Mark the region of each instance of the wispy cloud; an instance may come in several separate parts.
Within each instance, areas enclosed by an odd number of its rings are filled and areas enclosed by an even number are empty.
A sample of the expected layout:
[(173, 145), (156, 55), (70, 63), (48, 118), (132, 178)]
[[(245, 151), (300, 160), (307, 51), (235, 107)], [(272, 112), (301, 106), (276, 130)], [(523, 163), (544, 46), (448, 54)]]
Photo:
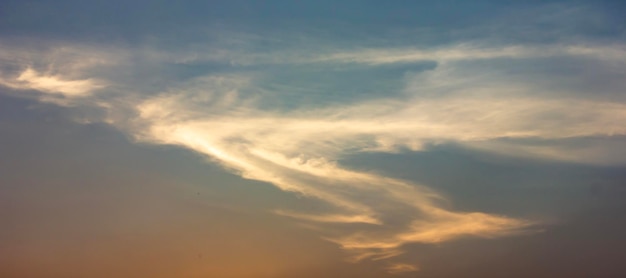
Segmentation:
[(509, 46), (505, 45), (498, 47), (467, 44), (460, 44), (458, 45), (432, 49), (404, 49), (400, 48), (394, 49), (369, 49), (354, 51), (349, 51), (329, 54), (320, 56), (313, 61), (326, 62), (363, 63), (373, 65), (395, 63), (412, 63), (422, 61), (429, 61), (450, 62), (468, 60), (479, 60), (503, 58), (508, 58), (515, 59), (545, 57), (562, 56), (583, 56), (613, 60), (625, 61), (626, 48), (616, 45), (612, 47), (602, 46), (576, 45), (536, 46), (523, 46), (517, 45)]
[(419, 270), (416, 266), (408, 264), (402, 263), (395, 263), (397, 264), (392, 264), (387, 267), (388, 272), (394, 274), (398, 274), (417, 271)]
[[(418, 151), (432, 144), (451, 142), (478, 149), (510, 155), (581, 162), (596, 162), (577, 150), (546, 145), (533, 149), (525, 140), (568, 140), (572, 138), (626, 136), (626, 104), (599, 99), (545, 97), (535, 94), (533, 84), (518, 83), (508, 87), (485, 72), (468, 76), (466, 67), (460, 71), (457, 62), (503, 58), (522, 58), (560, 55), (585, 56), (604, 61), (622, 63), (620, 47), (607, 52), (592, 48), (554, 46), (546, 49), (523, 46), (492, 48), (455, 46), (431, 50), (376, 50), (341, 52), (304, 59), (284, 60), (289, 63), (362, 63), (368, 66), (385, 63), (398, 63), (433, 60), (444, 64), (429, 72), (405, 78), (406, 85), (401, 100), (388, 97), (321, 107), (297, 107), (289, 109), (262, 106), (269, 96), (253, 90), (261, 86), (248, 72), (214, 73), (175, 83), (157, 93), (140, 84), (115, 84), (129, 89), (127, 94), (118, 94), (106, 99), (91, 95), (93, 91), (104, 88), (98, 75), (69, 78), (72, 74), (46, 74), (22, 64), (23, 71), (16, 76), (3, 75), (2, 84), (15, 89), (27, 89), (68, 98), (85, 98), (84, 105), (103, 107), (111, 113), (124, 113), (124, 117), (106, 118), (107, 122), (129, 133), (140, 142), (181, 146), (202, 154), (245, 178), (267, 182), (281, 189), (318, 200), (329, 205), (326, 210), (300, 212), (277, 209), (275, 213), (320, 227), (324, 238), (336, 243), (350, 254), (353, 261), (387, 259), (402, 254), (402, 247), (410, 243), (433, 244), (470, 236), (487, 238), (519, 234), (537, 222), (481, 212), (456, 211), (447, 204), (446, 198), (427, 186), (393, 178), (374, 172), (357, 171), (338, 162), (341, 158), (357, 152), (395, 152), (408, 149)], [(416, 271), (415, 266), (397, 263), (388, 268), (393, 273)], [(152, 59), (149, 63), (163, 63), (163, 57)], [(584, 150), (595, 153), (602, 146)]]
[[(41, 101), (64, 106), (74, 106), (92, 102), (95, 93), (103, 90), (112, 85), (101, 73), (105, 72), (113, 65), (119, 65), (122, 55), (119, 49), (103, 49), (88, 46), (36, 40), (8, 40), (0, 45), (0, 85), (19, 92), (21, 97), (35, 98)], [(96, 70), (101, 74), (95, 74)], [(31, 92), (38, 92), (38, 95)]]
[[(347, 250), (362, 250), (356, 257), (364, 258), (381, 255), (408, 243), (436, 243), (467, 236), (492, 237), (515, 234), (532, 222), (482, 213), (455, 212), (443, 208), (438, 202), (441, 197), (426, 187), (370, 173), (363, 173), (347, 169), (334, 161), (349, 152), (368, 151), (393, 151), (407, 147), (419, 150), (423, 144), (449, 141), (472, 144), (502, 138), (568, 138), (580, 136), (626, 134), (622, 124), (626, 107), (619, 104), (572, 100), (545, 100), (528, 98), (508, 99), (489, 98), (479, 99), (450, 98), (399, 102), (372, 102), (308, 111), (274, 112), (255, 109), (253, 105), (235, 105), (227, 109), (222, 104), (213, 109), (211, 104), (198, 102), (199, 96), (175, 94), (147, 100), (138, 106), (140, 118), (146, 128), (139, 132), (141, 140), (163, 144), (180, 145), (205, 154), (247, 178), (269, 182), (284, 190), (291, 191), (322, 200), (334, 206), (339, 211), (331, 214), (310, 214), (278, 211), (279, 214), (308, 221), (328, 223), (365, 223), (387, 227), (386, 219), (399, 216), (399, 211), (408, 211), (403, 217), (406, 224), (367, 232), (362, 231), (352, 235), (329, 238)], [(219, 92), (211, 92), (207, 98), (213, 103), (222, 103)], [(227, 103), (254, 103), (231, 100)], [(220, 111), (217, 115), (201, 110)], [(232, 87), (227, 90), (232, 95)]]
[(577, 43), (579, 44), (525, 45), (508, 44), (494, 45), (475, 42), (473, 43), (462, 43), (425, 48), (402, 47), (390, 48), (378, 48), (374, 47), (353, 49), (324, 48), (311, 50), (307, 52), (288, 50), (277, 52), (250, 53), (227, 49), (209, 53), (200, 52), (188, 53), (161, 53), (176, 63), (191, 64), (213, 61), (242, 66), (261, 65), (317, 64), (321, 63), (340, 64), (365, 64), (371, 66), (400, 63), (401, 64), (414, 63), (426, 61), (436, 61), (442, 63), (496, 59), (517, 59), (551, 57), (584, 57), (609, 61), (626, 62), (626, 47), (620, 44), (604, 45)]
[(104, 85), (92, 79), (74, 80), (67, 80), (62, 77), (53, 75), (44, 75), (31, 68), (26, 68), (17, 78), (13, 79), (5, 78), (4, 80), (0, 80), (0, 83), (13, 89), (26, 90), (35, 90), (49, 94), (56, 94), (71, 98), (74, 97), (84, 97), (90, 94), (95, 90), (104, 87)]

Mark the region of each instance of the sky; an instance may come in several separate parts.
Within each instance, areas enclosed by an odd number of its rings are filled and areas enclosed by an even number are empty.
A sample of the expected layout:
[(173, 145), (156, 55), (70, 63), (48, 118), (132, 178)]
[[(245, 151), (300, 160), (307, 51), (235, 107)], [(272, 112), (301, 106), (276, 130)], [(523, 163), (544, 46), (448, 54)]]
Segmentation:
[(147, 1), (4, 0), (0, 4), (0, 224), (0, 277), (273, 277), (620, 277), (626, 275), (626, 217), (626, 20), (626, 4), (619, 1)]

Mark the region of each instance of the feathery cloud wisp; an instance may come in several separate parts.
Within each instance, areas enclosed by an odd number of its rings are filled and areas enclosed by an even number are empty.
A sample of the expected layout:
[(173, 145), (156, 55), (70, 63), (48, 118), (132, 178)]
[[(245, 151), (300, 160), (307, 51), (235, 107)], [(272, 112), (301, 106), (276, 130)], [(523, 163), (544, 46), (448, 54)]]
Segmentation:
[[(319, 227), (326, 239), (337, 244), (352, 256), (352, 261), (388, 259), (402, 254), (402, 246), (411, 243), (433, 244), (470, 236), (488, 238), (521, 233), (535, 222), (486, 213), (455, 211), (445, 204), (445, 198), (428, 187), (370, 172), (356, 171), (338, 162), (342, 157), (358, 152), (395, 152), (403, 149), (422, 150), (431, 143), (451, 142), (478, 149), (550, 159), (585, 162), (587, 157), (563, 154), (568, 149), (550, 148), (529, 152), (523, 139), (560, 140), (596, 136), (605, 137), (626, 135), (626, 104), (576, 98), (542, 98), (529, 93), (533, 87), (521, 85), (509, 91), (497, 82), (486, 84), (484, 78), (468, 79), (454, 85), (446, 81), (462, 79), (454, 69), (454, 61), (532, 56), (538, 53), (514, 47), (495, 52), (488, 50), (443, 50), (417, 55), (373, 55), (379, 60), (358, 60), (370, 56), (360, 53), (335, 55), (325, 62), (361, 62), (365, 64), (392, 63), (428, 58), (431, 53), (437, 61), (452, 62), (409, 80), (402, 100), (387, 98), (339, 104), (318, 108), (297, 108), (286, 110), (262, 107), (258, 103), (265, 95), (249, 96), (244, 91), (259, 85), (244, 74), (214, 74), (178, 83), (160, 93), (144, 92), (141, 86), (136, 87), (137, 95), (113, 94), (108, 100), (89, 93), (101, 88), (97, 77), (73, 80), (54, 75), (45, 75), (29, 68), (16, 78), (3, 80), (3, 84), (16, 89), (26, 88), (70, 98), (85, 98), (84, 104), (104, 107), (112, 113), (117, 109), (127, 114), (108, 122), (126, 131), (142, 142), (180, 146), (202, 154), (245, 178), (264, 181), (284, 190), (322, 201), (328, 205), (327, 210), (298, 212), (276, 209), (275, 213), (310, 223)], [(495, 143), (502, 139), (515, 140), (510, 147)], [(341, 229), (335, 228), (338, 224), (355, 228)], [(391, 272), (414, 268), (403, 266)], [(579, 55), (574, 52), (565, 55)]]

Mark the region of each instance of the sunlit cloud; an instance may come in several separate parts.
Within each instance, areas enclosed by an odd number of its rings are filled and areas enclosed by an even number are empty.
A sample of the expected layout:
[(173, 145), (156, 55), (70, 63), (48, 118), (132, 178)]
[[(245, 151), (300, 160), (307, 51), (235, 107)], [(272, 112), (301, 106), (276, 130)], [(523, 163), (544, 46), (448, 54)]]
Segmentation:
[(395, 263), (397, 264), (392, 264), (387, 267), (388, 272), (393, 274), (397, 274), (409, 272), (414, 272), (419, 270), (416, 266), (408, 264), (402, 263)]
[[(504, 138), (528, 138), (561, 139), (589, 136), (610, 136), (626, 134), (622, 121), (626, 118), (624, 104), (572, 99), (542, 99), (524, 96), (502, 98), (491, 95), (466, 97), (461, 96), (427, 99), (417, 98), (407, 101), (381, 100), (308, 110), (298, 110), (283, 112), (256, 109), (254, 100), (232, 100), (233, 87), (227, 87), (207, 94), (208, 103), (200, 103), (201, 96), (179, 93), (155, 97), (138, 105), (139, 117), (145, 128), (137, 131), (142, 141), (183, 146), (205, 154), (246, 178), (264, 181), (283, 189), (321, 200), (335, 206), (337, 213), (319, 214), (277, 211), (278, 214), (326, 225), (330, 223), (362, 223), (382, 227), (367, 231), (356, 231), (351, 234), (325, 237), (353, 255), (350, 260), (379, 259), (394, 257), (401, 253), (398, 249), (409, 243), (433, 244), (470, 236), (487, 238), (518, 234), (534, 222), (483, 213), (459, 212), (444, 209), (439, 203), (442, 197), (426, 187), (370, 173), (357, 172), (337, 163), (337, 159), (354, 152), (369, 151), (395, 152), (404, 148), (420, 150), (426, 145), (441, 142), (455, 142), (472, 146)], [(385, 220), (391, 217), (403, 217), (406, 225), (388, 226)], [(553, 158), (540, 153), (530, 153), (543, 158)], [(221, 105), (221, 98), (226, 98), (228, 105)], [(404, 215), (397, 213), (403, 209), (410, 212)], [(520, 155), (512, 151), (509, 155)]]
[(42, 75), (31, 68), (27, 68), (13, 81), (1, 80), (0, 82), (4, 85), (14, 89), (27, 90), (35, 90), (50, 94), (56, 94), (68, 97), (83, 97), (89, 95), (91, 92), (104, 86), (91, 79), (77, 80), (67, 80), (62, 77), (51, 75)]
[(349, 261), (356, 263), (367, 259), (373, 261), (385, 260), (391, 258), (404, 254), (404, 252), (396, 248), (380, 249), (373, 249), (365, 251), (362, 249), (343, 249), (349, 253), (353, 252), (353, 256), (350, 257)]
[[(546, 97), (536, 96), (532, 84), (517, 83), (514, 87), (499, 82), (488, 72), (463, 75), (469, 71), (455, 62), (505, 58), (524, 59), (558, 55), (583, 56), (620, 63), (621, 48), (616, 47), (607, 52), (597, 48), (551, 46), (546, 49), (526, 46), (487, 48), (463, 45), (431, 50), (369, 50), (296, 57), (283, 63), (360, 63), (375, 67), (379, 64), (434, 60), (442, 64), (430, 71), (406, 77), (402, 95), (396, 98), (382, 96), (374, 99), (316, 107), (302, 106), (288, 109), (262, 106), (269, 96), (254, 90), (262, 85), (250, 72), (214, 73), (177, 82), (156, 93), (138, 84), (115, 84), (130, 89), (127, 94), (112, 94), (110, 98), (100, 98), (92, 92), (107, 88), (98, 75), (74, 78), (59, 74), (48, 74), (20, 64), (25, 70), (13, 76), (3, 73), (2, 85), (19, 90), (35, 90), (45, 94), (84, 99), (81, 104), (123, 115), (101, 119), (128, 133), (139, 142), (179, 146), (201, 154), (244, 178), (266, 182), (280, 189), (322, 202), (329, 207), (319, 211), (290, 211), (278, 208), (274, 213), (318, 227), (323, 238), (335, 243), (349, 254), (351, 261), (384, 260), (399, 256), (406, 244), (435, 244), (467, 237), (492, 238), (523, 233), (538, 222), (488, 213), (460, 211), (451, 208), (448, 199), (428, 186), (386, 176), (375, 171), (358, 171), (340, 163), (341, 158), (364, 152), (383, 152), (422, 151), (433, 145), (451, 143), (498, 154), (585, 163), (617, 163), (625, 160), (604, 160), (593, 155), (607, 150), (600, 145), (579, 149), (547, 145), (533, 146), (528, 140), (566, 140), (591, 137), (606, 138), (626, 135), (626, 104), (598, 99)], [(387, 269), (392, 273), (416, 271), (416, 267), (406, 264), (394, 264)], [(264, 63), (262, 55), (255, 55), (248, 63)], [(163, 57), (157, 57), (152, 63), (164, 62)]]
[(194, 109), (211, 109), (211, 105), (202, 105), (197, 102), (198, 97), (175, 95), (147, 100), (139, 106), (140, 120), (145, 122), (146, 129), (141, 131), (141, 139), (150, 142), (180, 145), (206, 154), (244, 177), (271, 183), (284, 190), (295, 192), (330, 203), (338, 209), (341, 214), (315, 214), (278, 211), (279, 214), (308, 221), (327, 223), (365, 223), (385, 226), (385, 218), (397, 215), (397, 211), (388, 208), (408, 207), (412, 214), (405, 215), (408, 225), (404, 227), (391, 227), (381, 235), (379, 230), (373, 233), (361, 232), (344, 237), (327, 238), (347, 250), (362, 250), (355, 258), (385, 257), (371, 250), (381, 250), (388, 253), (408, 243), (439, 243), (466, 236), (493, 237), (515, 234), (533, 222), (481, 213), (453, 212), (438, 206), (439, 196), (425, 187), (369, 173), (354, 172), (333, 161), (350, 151), (389, 151), (443, 141), (451, 141), (471, 144), (501, 138), (568, 138), (580, 136), (626, 134), (621, 122), (624, 118), (625, 107), (617, 104), (582, 101), (542, 100), (529, 98), (509, 99), (486, 98), (417, 100), (412, 102), (376, 102), (321, 109), (312, 112), (302, 111), (279, 113), (257, 110), (250, 106), (236, 107), (214, 116), (210, 111), (206, 116)]
[[(119, 66), (124, 51), (113, 48), (102, 49), (90, 46), (35, 40), (18, 41), (8, 40), (0, 44), (0, 86), (13, 90), (12, 95), (20, 97), (33, 98), (43, 102), (64, 106), (84, 106), (92, 103), (98, 98), (97, 93), (109, 88), (113, 84), (108, 81), (108, 76), (103, 76), (102, 73), (111, 72), (110, 67), (114, 65)], [(29, 47), (24, 47), (20, 45), (26, 43)]]

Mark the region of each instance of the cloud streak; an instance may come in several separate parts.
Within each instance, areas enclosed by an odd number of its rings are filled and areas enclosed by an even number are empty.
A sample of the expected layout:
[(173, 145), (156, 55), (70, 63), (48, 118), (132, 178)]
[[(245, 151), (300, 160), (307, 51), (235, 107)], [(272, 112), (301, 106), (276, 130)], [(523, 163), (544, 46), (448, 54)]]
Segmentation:
[(397, 264), (393, 264), (387, 267), (388, 272), (392, 274), (398, 274), (402, 273), (418, 271), (418, 268), (415, 266), (409, 264), (395, 263)]
[(26, 68), (18, 77), (10, 81), (6, 80), (0, 80), (0, 82), (4, 85), (14, 89), (25, 90), (35, 90), (49, 94), (59, 95), (70, 98), (88, 96), (93, 91), (104, 87), (105, 86), (91, 79), (75, 80), (68, 80), (62, 77), (53, 75), (44, 75), (31, 68)]
[(321, 56), (314, 61), (325, 62), (361, 63), (375, 65), (395, 63), (412, 63), (422, 61), (429, 61), (451, 62), (469, 60), (479, 60), (505, 58), (514, 59), (562, 56), (580, 56), (598, 58), (609, 60), (614, 60), (625, 61), (626, 49), (617, 45), (612, 47), (602, 46), (573, 45), (553, 46), (504, 46), (495, 48), (469, 44), (461, 44), (454, 46), (427, 50), (417, 49), (368, 49), (357, 51), (340, 52)]

